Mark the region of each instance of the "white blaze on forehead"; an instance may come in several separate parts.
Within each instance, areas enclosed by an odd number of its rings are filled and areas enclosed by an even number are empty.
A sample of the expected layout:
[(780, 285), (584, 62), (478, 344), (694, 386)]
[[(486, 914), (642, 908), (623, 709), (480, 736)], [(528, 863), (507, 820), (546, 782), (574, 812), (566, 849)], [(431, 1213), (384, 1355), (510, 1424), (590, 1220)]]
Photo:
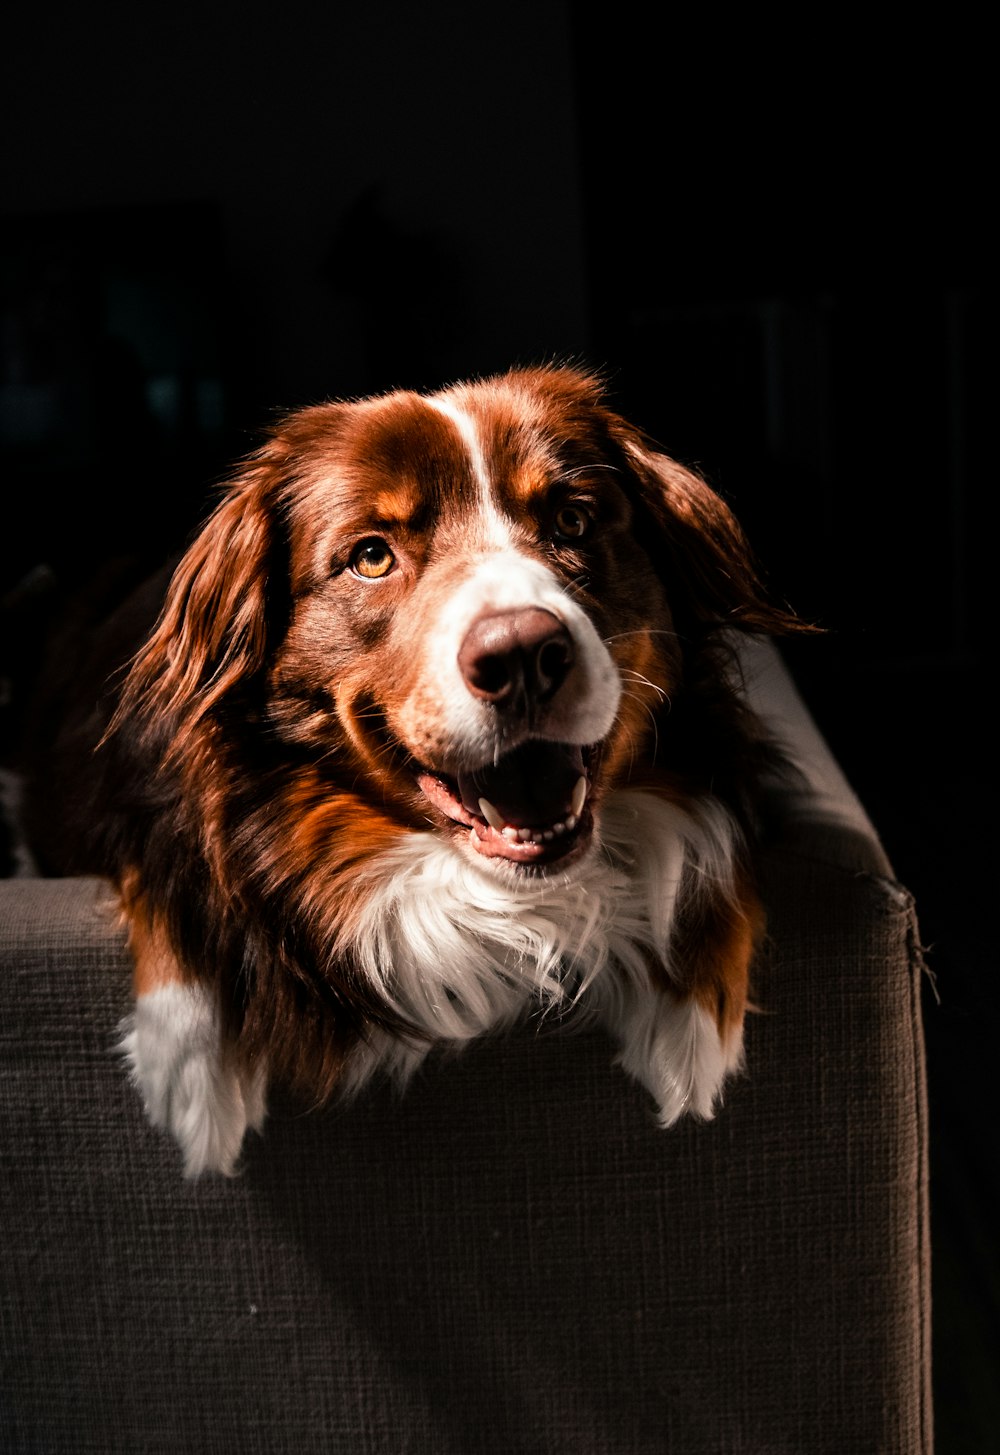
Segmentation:
[(428, 591), (413, 684), (395, 714), (395, 727), (418, 760), (451, 772), (479, 767), (516, 745), (527, 726), (513, 731), (493, 707), (471, 692), (459, 662), (463, 642), (474, 622), (484, 615), (534, 608), (546, 609), (566, 628), (573, 645), (573, 665), (560, 691), (539, 710), (530, 735), (580, 746), (603, 740), (613, 725), (623, 689), (616, 665), (590, 617), (558, 574), (528, 549), (519, 549), (516, 523), (501, 510), (493, 493), (500, 481), (494, 480), (476, 416), (448, 397), (425, 397), (426, 404), (450, 422), (464, 447), (475, 492), (476, 508), (465, 550), (448, 565), (440, 561), (427, 578)]
[(480, 518), (485, 530), (487, 543), (501, 549), (508, 547), (511, 542), (510, 524), (498, 509), (493, 496), (493, 484), (475, 420), (471, 415), (455, 406), (451, 401), (437, 397), (428, 397), (426, 403), (447, 418), (456, 428), (468, 453), (472, 474), (477, 486), (480, 506)]
[(501, 552), (485, 552), (473, 561), (465, 578), (456, 588), (442, 611), (441, 622), (445, 630), (466, 629), (479, 614), (535, 607), (547, 608), (568, 626), (576, 625), (584, 633), (594, 630), (589, 619), (582, 610), (566, 593), (558, 579), (542, 562), (509, 547)]

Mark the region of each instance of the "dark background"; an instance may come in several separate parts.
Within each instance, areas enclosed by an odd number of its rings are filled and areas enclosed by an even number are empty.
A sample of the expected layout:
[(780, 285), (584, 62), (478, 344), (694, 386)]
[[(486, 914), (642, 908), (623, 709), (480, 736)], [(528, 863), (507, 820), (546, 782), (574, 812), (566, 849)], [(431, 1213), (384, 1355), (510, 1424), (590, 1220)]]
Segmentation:
[(0, 351), (2, 751), (11, 759), (19, 712), (49, 613), (98, 569), (129, 576), (184, 537), (204, 511), (214, 482), (275, 411), (328, 397), (423, 385), (555, 357), (605, 368), (617, 403), (728, 498), (749, 532), (775, 591), (829, 631), (787, 654), (808, 702), (866, 805), (902, 881), (915, 893), (931, 971), (925, 1002), (931, 1089), (936, 1401), (939, 1451), (986, 1452), (1000, 1437), (1000, 1264), (993, 1227), (1000, 1208), (992, 1051), (1000, 1000), (987, 910), (996, 864), (992, 705), (994, 552), (991, 534), (996, 331), (995, 127), (988, 39), (957, 10), (880, 35), (869, 16), (822, 8), (771, 26), (755, 11), (752, 29), (714, 12), (704, 26), (652, 7), (520, 3), (482, 10), (452, 2), (368, 6), (154, 3), (107, 18), (48, 0), (4, 23)]

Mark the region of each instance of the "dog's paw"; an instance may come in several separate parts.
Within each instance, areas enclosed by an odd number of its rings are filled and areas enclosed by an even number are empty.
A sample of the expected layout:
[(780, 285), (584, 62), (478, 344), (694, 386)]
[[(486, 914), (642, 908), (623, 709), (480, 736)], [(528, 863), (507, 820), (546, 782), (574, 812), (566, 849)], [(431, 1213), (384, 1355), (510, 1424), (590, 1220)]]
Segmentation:
[(134, 1012), (125, 1023), (119, 1049), (125, 1057), (152, 1124), (169, 1132), (182, 1149), (185, 1175), (193, 1179), (208, 1171), (233, 1176), (246, 1130), (260, 1130), (266, 1114), (264, 1074), (243, 1080), (224, 1055), (215, 1014), (206, 992), (201, 987), (172, 984), (137, 998)]
[(678, 999), (668, 994), (658, 994), (645, 1004), (634, 1003), (616, 1025), (622, 1048), (617, 1061), (628, 1074), (649, 1090), (656, 1102), (661, 1126), (670, 1127), (686, 1114), (706, 1121), (713, 1118), (727, 1077), (742, 1068), (742, 1035), (737, 1030), (724, 1041), (714, 1019), (694, 1001)]

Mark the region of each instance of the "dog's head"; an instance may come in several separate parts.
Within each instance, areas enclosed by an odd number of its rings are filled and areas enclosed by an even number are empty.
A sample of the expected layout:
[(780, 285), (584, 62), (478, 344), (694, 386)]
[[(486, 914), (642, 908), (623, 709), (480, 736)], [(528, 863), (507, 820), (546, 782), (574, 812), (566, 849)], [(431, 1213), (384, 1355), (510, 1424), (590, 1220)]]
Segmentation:
[(514, 872), (567, 865), (587, 850), (606, 788), (648, 765), (670, 700), (683, 689), (687, 656), (717, 628), (784, 631), (791, 619), (763, 598), (741, 533), (725, 505), (702, 481), (660, 453), (604, 402), (598, 380), (571, 368), (523, 370), (425, 396), (406, 392), (306, 409), (283, 420), (233, 484), (178, 569), (158, 628), (133, 669), (122, 711), (170, 720), (174, 750), (200, 730), (254, 721), (263, 741), (319, 766), (352, 794), (418, 827), (437, 826), (469, 854)]

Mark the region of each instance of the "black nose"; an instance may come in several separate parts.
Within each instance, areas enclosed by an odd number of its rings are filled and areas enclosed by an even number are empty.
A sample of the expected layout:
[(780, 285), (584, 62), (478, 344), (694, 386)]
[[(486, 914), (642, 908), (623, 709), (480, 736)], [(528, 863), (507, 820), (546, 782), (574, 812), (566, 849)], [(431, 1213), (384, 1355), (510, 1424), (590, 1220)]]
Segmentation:
[(574, 655), (572, 640), (566, 628), (553, 613), (541, 608), (525, 608), (481, 616), (471, 626), (459, 650), (458, 664), (467, 687), (475, 697), (493, 704), (506, 713), (530, 715), (532, 709), (545, 704), (557, 693), (573, 665)]

